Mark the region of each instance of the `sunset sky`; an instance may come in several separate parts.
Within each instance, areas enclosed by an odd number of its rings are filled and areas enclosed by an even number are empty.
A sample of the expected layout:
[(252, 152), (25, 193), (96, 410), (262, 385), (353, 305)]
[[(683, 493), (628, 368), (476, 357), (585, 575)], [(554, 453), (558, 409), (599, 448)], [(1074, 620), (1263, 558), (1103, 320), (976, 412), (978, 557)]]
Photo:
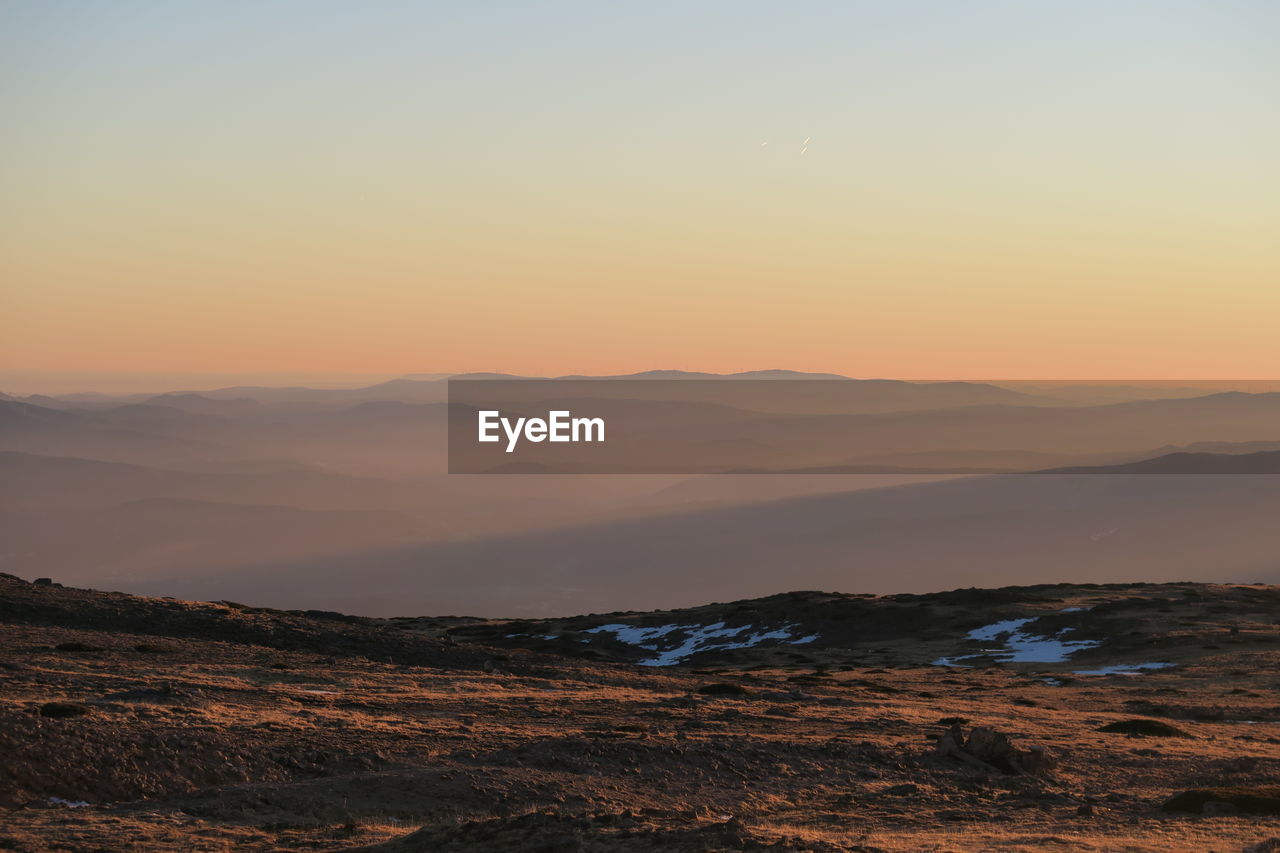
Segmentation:
[(1280, 378), (1280, 4), (1266, 0), (1051, 2), (448, 2), (16, 2), (0, 3), (0, 367), (13, 371), (392, 373), (477, 370), (612, 373), (661, 367), (724, 371), (777, 367), (908, 378)]

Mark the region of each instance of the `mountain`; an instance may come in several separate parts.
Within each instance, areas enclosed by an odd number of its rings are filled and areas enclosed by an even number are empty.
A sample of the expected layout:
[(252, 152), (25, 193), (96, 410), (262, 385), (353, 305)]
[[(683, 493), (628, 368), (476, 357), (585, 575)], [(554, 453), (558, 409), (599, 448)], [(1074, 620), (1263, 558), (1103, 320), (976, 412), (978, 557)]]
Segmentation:
[[(609, 380), (647, 383), (710, 380), (744, 384), (754, 381), (805, 380), (842, 383), (841, 411), (889, 411), (899, 407), (912, 409), (991, 403), (1037, 403), (1040, 398), (985, 383), (948, 382), (918, 383), (893, 380), (860, 380), (827, 373), (808, 373), (785, 370), (765, 370), (726, 374), (670, 370), (653, 370), (630, 374), (603, 376), (523, 377), (505, 373), (489, 372), (453, 374), (413, 374), (362, 388), (331, 389), (239, 386), (196, 392), (181, 392), (149, 397), (133, 395), (115, 402), (150, 402), (209, 413), (226, 414), (228, 409), (214, 410), (208, 401), (254, 401), (264, 405), (308, 408), (347, 406), (362, 402), (390, 401), (421, 404), (445, 402), (450, 379), (493, 381), (535, 379), (551, 382), (578, 380)], [(89, 400), (83, 395), (61, 395), (36, 401), (50, 407), (61, 407), (74, 399), (84, 406)], [(94, 407), (109, 404), (111, 398), (93, 397)]]
[[(934, 590), (970, 575), (978, 584), (1001, 585), (1016, 579), (1190, 579), (1245, 581), (1276, 577), (1275, 478), (1196, 475), (1189, 471), (1235, 471), (1256, 463), (1251, 453), (1234, 460), (1165, 460), (1097, 476), (947, 478), (945, 471), (1125, 464), (1166, 453), (1139, 453), (1135, 448), (1212, 446), (1246, 450), (1280, 435), (1280, 395), (1227, 393), (1194, 398), (1075, 408), (993, 405), (877, 414), (783, 415), (677, 400), (609, 399), (616, 412), (649, 412), (646, 428), (660, 437), (683, 418), (692, 429), (656, 447), (654, 460), (754, 468), (775, 460), (792, 469), (895, 471), (886, 475), (814, 474), (783, 477), (593, 476), (445, 476), (443, 448), (448, 407), (376, 400), (317, 409), (257, 404), (217, 414), (149, 403), (67, 411), (0, 400), (0, 500), (8, 539), (4, 565), (13, 571), (61, 569), (81, 582), (129, 574), (142, 592), (279, 601), (299, 591), (320, 608), (386, 613), (443, 602), (459, 612), (534, 616), (554, 612), (684, 605), (700, 599), (779, 592), (780, 579), (817, 588)], [(704, 382), (716, 386), (817, 386), (819, 382)], [(694, 386), (696, 381), (612, 383), (608, 387)], [(1171, 472), (1162, 478), (1143, 475), (1152, 465)], [(260, 536), (262, 554), (242, 547)], [(282, 510), (338, 515), (294, 516)]]
[(362, 477), (284, 464), (219, 465), (211, 470), (187, 470), (0, 451), (0, 568), (16, 573), (39, 574), (55, 571), (79, 583), (97, 583), (120, 575), (214, 575), (259, 562), (264, 554), (320, 557), (328, 547), (345, 552), (407, 541), (430, 542), (557, 526), (618, 512), (662, 485), (630, 480), (604, 481), (594, 478), (521, 478), (513, 484), (501, 478), (450, 478), (442, 475), (405, 479)]
[(190, 409), (155, 403), (134, 403), (93, 410), (76, 409), (72, 412), (86, 416), (92, 423), (163, 431), (167, 432), (182, 431), (193, 432), (215, 428), (225, 421), (222, 416), (208, 413), (195, 412)]
[[(1107, 463), (1137, 456), (1142, 449), (1202, 441), (1245, 442), (1268, 440), (1280, 433), (1280, 393), (1250, 394), (1231, 392), (1187, 399), (1145, 401), (1090, 407), (1050, 407), (1034, 405), (981, 405), (855, 413), (821, 411), (856, 404), (844, 395), (857, 393), (856, 406), (871, 405), (856, 386), (823, 382), (661, 382), (634, 394), (629, 383), (608, 383), (593, 393), (593, 381), (562, 383), (475, 383), (455, 393), (455, 401), (482, 408), (527, 412), (569, 409), (575, 412), (613, 411), (620, 428), (612, 441), (589, 448), (574, 444), (523, 444), (510, 454), (500, 444), (474, 445), (455, 457), (455, 471), (484, 472), (509, 463), (538, 463), (536, 470), (635, 473), (721, 473), (739, 471), (787, 471), (879, 466), (880, 471), (909, 468), (925, 473), (931, 466), (900, 461), (921, 453), (934, 454), (935, 472), (1002, 467), (1016, 458), (1050, 454)], [(705, 406), (724, 406), (724, 418), (705, 418)], [(966, 461), (964, 457), (1001, 457), (1011, 461), (1000, 463)]]
[[(1086, 384), (1030, 382), (916, 381), (853, 378), (841, 374), (770, 369), (723, 374), (667, 369), (624, 374), (602, 375), (571, 374), (557, 377), (531, 377), (499, 372), (413, 373), (365, 387), (339, 388), (236, 386), (204, 390), (176, 391), (161, 395), (147, 394), (60, 393), (54, 396), (34, 395), (23, 398), (0, 395), (0, 399), (19, 400), (51, 408), (75, 407), (97, 408), (126, 403), (150, 402), (214, 414), (228, 413), (228, 409), (214, 410), (207, 401), (252, 401), (268, 405), (310, 408), (347, 405), (364, 401), (389, 400), (413, 403), (443, 402), (449, 379), (498, 380), (531, 379), (649, 381), (676, 380), (801, 380), (844, 381), (857, 388), (878, 411), (890, 411), (893, 396), (905, 397), (910, 402), (905, 408), (929, 408), (928, 398), (935, 407), (999, 403), (1058, 406), (1093, 406), (1141, 400), (1201, 397), (1218, 390), (1210, 385), (1178, 386), (1167, 383), (1134, 384), (1114, 383)], [(1266, 383), (1220, 383), (1217, 388), (1254, 391), (1266, 390)]]
[(284, 504), (315, 509), (352, 509), (394, 504), (403, 499), (401, 484), (367, 478), (358, 478), (311, 469), (285, 468), (246, 472), (177, 470), (66, 457), (54, 457), (0, 450), (0, 507), (7, 509), (58, 509), (98, 506), (156, 498)]
[(1253, 453), (1227, 454), (1179, 452), (1130, 463), (1106, 466), (1086, 466), (1068, 467), (1041, 472), (1051, 474), (1147, 474), (1170, 475), (1280, 475), (1280, 450)]
[[(1197, 397), (1223, 390), (1246, 390), (1241, 388), (1232, 388), (1238, 383), (1224, 383), (1220, 386), (1181, 386), (1170, 383), (1155, 382), (1148, 384), (1120, 383), (1021, 382), (1015, 381), (997, 383), (1004, 387), (1034, 396), (1059, 401), (1064, 404), (1077, 405), (1098, 405), (1145, 400)], [(1263, 390), (1264, 383), (1239, 383), (1254, 391)]]
[(0, 403), (0, 436), (7, 436), (12, 433), (26, 428), (37, 427), (56, 427), (73, 423), (76, 419), (76, 415), (29, 403), (3, 399)]
[(149, 404), (179, 409), (190, 413), (233, 417), (258, 414), (262, 406), (258, 401), (247, 397), (238, 397), (227, 399), (216, 399), (193, 393), (169, 393), (151, 397), (144, 402)]
[(1165, 449), (1170, 452), (1196, 452), (1226, 454), (1252, 453), (1266, 451), (1280, 450), (1280, 441), (1274, 440), (1267, 441), (1233, 442), (1204, 441), (1192, 443), (1186, 446)]
[(290, 560), (357, 552), (415, 538), (417, 527), (409, 518), (394, 512), (363, 510), (324, 511), (257, 504), (236, 504), (169, 498), (152, 498), (93, 508), (44, 511), (25, 508), (0, 512), (0, 567), (32, 574), (57, 574), (82, 582), (132, 581), (171, 573), (177, 565), (185, 572), (210, 576), (258, 563), (263, 559)]
[(219, 422), (160, 406), (116, 407), (104, 411), (60, 410), (20, 402), (0, 401), (0, 449), (38, 454), (88, 457), (109, 461), (167, 465), (198, 464), (218, 460), (229, 462), (242, 455), (231, 448), (210, 440), (203, 428)]
[(482, 383), (467, 383), (454, 391), (454, 402), (485, 395), (508, 404), (574, 398), (578, 399), (654, 401), (726, 406), (752, 412), (799, 416), (826, 414), (877, 414), (988, 405), (1042, 405), (1040, 399), (989, 384), (956, 382), (920, 383), (891, 380), (859, 380), (824, 374), (791, 374), (780, 371), (760, 371), (749, 374), (718, 375), (671, 371), (651, 371), (643, 373), (611, 377), (568, 376), (534, 381), (504, 381), (492, 378)]
[(160, 467), (195, 468), (217, 463), (232, 465), (251, 459), (287, 460), (309, 467), (330, 467), (357, 475), (411, 476), (444, 472), (446, 411), (444, 403), (420, 404), (373, 402), (303, 410), (238, 405), (215, 414), (153, 403), (126, 404), (95, 409), (60, 410), (0, 400), (0, 449), (52, 456), (67, 456)]
[[(840, 374), (807, 372), (781, 369), (770, 369), (738, 372), (726, 374), (668, 369), (655, 369), (630, 374), (596, 375), (573, 374), (553, 377), (562, 380), (589, 379), (602, 380), (673, 380), (718, 379), (743, 380), (755, 379), (776, 380), (836, 380), (859, 381)], [(463, 375), (453, 378), (468, 378)]]

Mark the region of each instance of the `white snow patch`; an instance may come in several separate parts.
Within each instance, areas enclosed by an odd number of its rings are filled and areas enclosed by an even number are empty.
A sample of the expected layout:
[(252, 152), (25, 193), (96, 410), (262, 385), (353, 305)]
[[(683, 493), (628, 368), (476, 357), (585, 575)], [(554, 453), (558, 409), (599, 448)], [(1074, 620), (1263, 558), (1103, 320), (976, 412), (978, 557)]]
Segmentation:
[(613, 633), (618, 641), (630, 645), (636, 645), (649, 650), (656, 650), (656, 646), (648, 641), (664, 637), (674, 631), (690, 629), (697, 626), (685, 626), (674, 624), (647, 628), (632, 626), (620, 623), (616, 623), (585, 630), (583, 633), (593, 634), (600, 633)]
[[(974, 658), (988, 656), (999, 662), (1058, 663), (1068, 661), (1075, 652), (1099, 646), (1098, 641), (1066, 639), (1067, 634), (1076, 629), (1069, 627), (1061, 630), (1051, 637), (1034, 636), (1023, 629), (1040, 617), (1004, 620), (968, 632), (967, 639), (983, 642), (1001, 641), (1001, 646), (974, 653), (937, 659), (932, 665), (955, 667), (969, 666), (965, 662)], [(1113, 665), (1094, 669), (1073, 671), (1074, 675), (1139, 675), (1148, 671), (1176, 666), (1167, 662)], [(1059, 612), (1079, 612), (1089, 609), (1081, 607), (1068, 607)], [(1060, 685), (1060, 680), (1046, 677), (1045, 683)]]
[(58, 797), (50, 797), (47, 801), (51, 804), (64, 806), (70, 808), (79, 808), (88, 807), (92, 805), (89, 801), (74, 801), (65, 799)]
[(1064, 639), (1073, 628), (1064, 628), (1052, 637), (1035, 636), (1023, 630), (1024, 626), (1035, 621), (1040, 617), (1030, 617), (1002, 621), (972, 630), (966, 635), (969, 640), (993, 642), (1004, 638), (1000, 647), (985, 649), (978, 653), (942, 658), (933, 661), (933, 665), (956, 667), (967, 666), (962, 661), (981, 655), (988, 655), (1000, 662), (1045, 663), (1057, 663), (1066, 661), (1074, 652), (1098, 646), (1098, 641)]
[(1110, 675), (1114, 674), (1125, 675), (1139, 675), (1148, 670), (1161, 669), (1172, 667), (1177, 664), (1166, 662), (1153, 662), (1149, 663), (1116, 665), (1089, 670), (1080, 670), (1072, 673), (1078, 675)]
[[(632, 626), (620, 623), (599, 626), (583, 631), (590, 634), (611, 633), (620, 642), (658, 653), (654, 656), (637, 662), (643, 666), (668, 666), (677, 664), (700, 652), (749, 648), (771, 639), (786, 644), (807, 644), (819, 638), (814, 634), (799, 638), (793, 638), (794, 624), (771, 630), (756, 630), (750, 625), (727, 627), (723, 621), (709, 625), (687, 625), (673, 624), (651, 627)], [(665, 649), (659, 649), (659, 641), (676, 632), (684, 632), (685, 636), (679, 644)]]

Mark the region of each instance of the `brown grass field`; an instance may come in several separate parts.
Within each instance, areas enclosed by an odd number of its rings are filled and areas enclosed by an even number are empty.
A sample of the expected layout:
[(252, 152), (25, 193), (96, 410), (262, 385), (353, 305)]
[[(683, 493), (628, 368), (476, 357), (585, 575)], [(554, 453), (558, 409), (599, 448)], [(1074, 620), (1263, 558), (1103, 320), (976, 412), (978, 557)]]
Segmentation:
[[(1066, 676), (1064, 666), (1010, 664), (954, 668), (923, 665), (907, 638), (869, 650), (852, 642), (788, 655), (767, 647), (663, 669), (603, 658), (608, 648), (577, 654), (484, 644), (465, 639), (501, 625), (460, 620), (371, 620), (70, 590), (0, 575), (0, 851), (517, 851), (1133, 851), (1203, 853), (1280, 849), (1280, 775), (1280, 590), (1264, 587), (1144, 586), (1027, 593), (1024, 604), (1141, 600), (1146, 619), (1130, 616), (1127, 644), (1156, 648), (1177, 667), (1130, 676)], [(1018, 754), (1045, 755), (1044, 765), (1018, 771), (938, 753), (937, 743), (953, 724), (1005, 732)], [(1099, 730), (1134, 718), (1165, 724), (1146, 736)], [(1208, 792), (1166, 805), (1177, 793)]]

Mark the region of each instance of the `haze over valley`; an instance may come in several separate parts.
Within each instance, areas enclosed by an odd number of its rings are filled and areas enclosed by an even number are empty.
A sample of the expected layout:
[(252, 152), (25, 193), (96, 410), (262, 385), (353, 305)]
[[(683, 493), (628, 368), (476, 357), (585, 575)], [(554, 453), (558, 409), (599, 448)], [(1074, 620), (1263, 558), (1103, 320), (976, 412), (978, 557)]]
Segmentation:
[[(727, 470), (790, 472), (722, 475), (652, 474), (448, 475), (445, 448), (450, 413), (446, 376), (407, 377), (364, 388), (321, 389), (250, 387), (143, 395), (8, 395), (0, 400), (0, 571), (143, 593), (388, 615), (439, 613), (509, 616), (680, 606), (808, 588), (874, 592), (926, 592), (966, 585), (1098, 580), (1247, 582), (1280, 580), (1274, 519), (1280, 510), (1280, 393), (1202, 388), (1123, 386), (1106, 403), (1079, 399), (1084, 383), (1008, 389), (991, 383), (863, 381), (771, 370), (730, 377), (654, 370), (627, 383), (591, 381), (604, 412), (626, 413), (633, 431), (660, 431), (674, 420), (694, 425), (667, 464), (715, 461)], [(794, 465), (760, 468), (761, 449)]]

